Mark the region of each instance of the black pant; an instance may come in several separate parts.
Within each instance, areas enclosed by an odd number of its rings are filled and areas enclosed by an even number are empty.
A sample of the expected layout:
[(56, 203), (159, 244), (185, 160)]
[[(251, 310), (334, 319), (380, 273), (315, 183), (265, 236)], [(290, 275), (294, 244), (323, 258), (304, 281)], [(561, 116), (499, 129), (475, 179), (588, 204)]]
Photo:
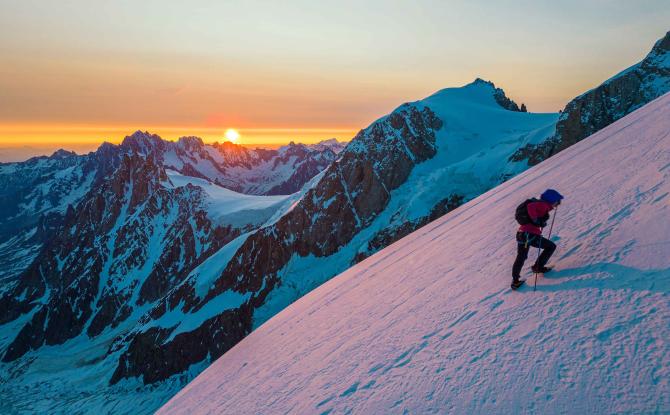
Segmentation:
[(541, 236), (525, 232), (517, 232), (516, 236), (517, 244), (517, 256), (513, 266), (513, 279), (515, 280), (520, 278), (520, 273), (524, 263), (527, 258), (530, 247), (542, 248), (542, 251), (535, 265), (541, 267), (545, 266), (556, 248), (556, 245), (550, 240)]

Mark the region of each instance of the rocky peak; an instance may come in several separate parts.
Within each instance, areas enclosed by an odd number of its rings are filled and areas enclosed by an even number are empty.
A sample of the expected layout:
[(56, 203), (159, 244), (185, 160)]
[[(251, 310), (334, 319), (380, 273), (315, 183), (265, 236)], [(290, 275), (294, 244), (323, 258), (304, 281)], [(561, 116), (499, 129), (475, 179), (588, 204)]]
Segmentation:
[(109, 142), (105, 141), (104, 140), (95, 152), (93, 152), (104, 156), (108, 156), (118, 151), (118, 146)]
[(488, 86), (492, 88), (493, 89), (495, 89), (495, 86), (493, 82), (492, 81), (488, 81), (478, 77), (469, 85), (477, 85)]
[(670, 31), (668, 31), (663, 38), (659, 39), (655, 44), (647, 57), (653, 57), (662, 55), (670, 52)]
[(216, 142), (212, 145), (217, 151), (217, 152), (223, 156), (224, 164), (227, 166), (243, 166), (249, 169), (251, 169), (255, 163), (253, 152), (249, 150), (245, 147), (228, 141), (221, 143)]
[(73, 151), (68, 151), (63, 149), (59, 149), (53, 153), (50, 157), (52, 159), (61, 159), (69, 157), (76, 156), (77, 154)]
[(204, 143), (200, 137), (192, 136), (185, 136), (179, 138), (177, 143), (182, 148), (187, 151), (199, 151), (204, 147)]
[(130, 208), (133, 208), (140, 203), (147, 199), (149, 195), (155, 192), (160, 185), (160, 183), (168, 180), (166, 172), (156, 161), (151, 155), (146, 158), (136, 154), (124, 155), (120, 165), (110, 184), (111, 187), (119, 199), (123, 199), (123, 193), (128, 190), (131, 192), (130, 203)]
[(129, 136), (126, 136), (122, 142), (121, 147), (131, 150), (133, 153), (145, 155), (156, 152), (157, 149), (163, 150), (166, 144), (158, 135), (149, 133), (148, 131), (143, 132), (139, 130)]
[(297, 143), (297, 145), (294, 141), (290, 141), (288, 145), (283, 146), (278, 149), (279, 154), (283, 156), (298, 155), (304, 155), (310, 151), (307, 146), (301, 143)]
[(320, 151), (325, 151), (330, 150), (336, 155), (340, 153), (346, 146), (349, 142), (341, 142), (334, 138), (324, 140), (317, 143), (309, 145), (310, 148)]
[(471, 83), (465, 87), (474, 86), (484, 87), (490, 89), (494, 99), (499, 105), (505, 109), (512, 111), (519, 112), (525, 112), (525, 105), (520, 106), (512, 100), (506, 96), (505, 91), (501, 88), (497, 88), (493, 82), (489, 81), (483, 79), (478, 77)]
[(338, 146), (344, 144), (346, 144), (345, 143), (338, 141), (337, 138), (331, 138), (329, 139), (323, 140), (317, 143), (316, 145), (329, 146)]
[(658, 79), (665, 80), (666, 86), (670, 81), (666, 80), (670, 77), (670, 30), (665, 36), (657, 41), (650, 52), (640, 64), (641, 69), (645, 72)]

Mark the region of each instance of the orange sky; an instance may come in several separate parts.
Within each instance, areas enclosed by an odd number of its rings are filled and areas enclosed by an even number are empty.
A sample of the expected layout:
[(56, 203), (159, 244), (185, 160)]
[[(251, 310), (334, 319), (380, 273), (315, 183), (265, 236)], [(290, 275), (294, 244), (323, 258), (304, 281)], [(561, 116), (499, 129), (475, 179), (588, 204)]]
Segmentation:
[(495, 2), (418, 0), (414, 2), (352, 1), (226, 2), (203, 0), (195, 4), (149, 0), (134, 3), (73, 0), (66, 2), (25, 1), (0, 3), (0, 162), (50, 152), (60, 147), (89, 152), (104, 140), (116, 143), (139, 128), (171, 139), (194, 134), (207, 142), (222, 141), (226, 128), (238, 129), (243, 144), (276, 144), (290, 141), (313, 142), (333, 137), (348, 141), (357, 131), (404, 102), (420, 99), (442, 88), (463, 85), (479, 77), (493, 81), (512, 98), (535, 112), (558, 111), (572, 98), (643, 58), (655, 41), (666, 33), (670, 12), (663, 1), (557, 2)]

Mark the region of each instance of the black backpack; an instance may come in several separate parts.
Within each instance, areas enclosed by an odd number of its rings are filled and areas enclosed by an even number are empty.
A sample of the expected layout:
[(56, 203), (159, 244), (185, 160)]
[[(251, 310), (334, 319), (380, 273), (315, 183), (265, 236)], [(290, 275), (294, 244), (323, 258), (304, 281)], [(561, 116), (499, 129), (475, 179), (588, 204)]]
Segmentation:
[(529, 203), (539, 201), (535, 198), (531, 198), (526, 200), (519, 205), (516, 209), (515, 214), (515, 219), (520, 225), (524, 225), (532, 223), (531, 219), (529, 215), (527, 207)]

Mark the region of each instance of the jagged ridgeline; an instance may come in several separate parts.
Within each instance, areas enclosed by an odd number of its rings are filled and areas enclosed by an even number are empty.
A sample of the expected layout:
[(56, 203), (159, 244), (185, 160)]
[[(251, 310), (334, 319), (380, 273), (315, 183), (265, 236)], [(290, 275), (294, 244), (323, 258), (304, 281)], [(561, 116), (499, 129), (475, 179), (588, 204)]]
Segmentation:
[[(319, 146), (291, 145), (279, 150), (248, 150), (231, 144), (205, 145), (197, 138), (185, 138), (173, 144), (146, 133), (135, 133), (118, 146), (107, 144), (85, 157), (59, 151), (51, 157), (0, 165), (0, 188), (5, 201), (0, 222), (2, 232), (0, 262), (13, 265), (2, 268), (0, 346), (3, 401), (16, 411), (58, 401), (56, 410), (151, 412), (210, 363), (286, 306), (347, 268), (528, 168), (534, 162), (529, 149), (539, 149), (556, 138), (565, 115), (527, 113), (491, 83), (478, 79), (465, 87), (444, 89), (423, 100), (405, 104), (365, 128), (342, 150), (340, 143), (326, 142)], [(641, 100), (668, 92), (667, 35), (652, 50), (657, 76)], [(41, 391), (28, 398), (21, 388)], [(617, 99), (615, 88), (608, 99)]]

